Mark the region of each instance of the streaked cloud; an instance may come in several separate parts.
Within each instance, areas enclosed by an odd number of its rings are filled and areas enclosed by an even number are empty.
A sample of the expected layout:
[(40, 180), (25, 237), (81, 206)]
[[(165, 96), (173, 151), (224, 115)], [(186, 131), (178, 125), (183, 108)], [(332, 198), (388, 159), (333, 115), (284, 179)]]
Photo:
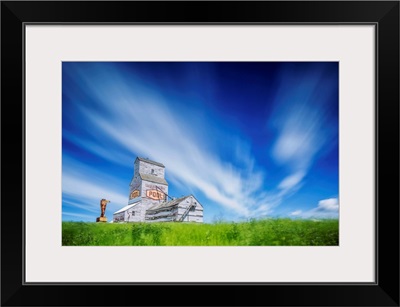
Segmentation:
[(70, 207), (79, 209), (84, 211), (95, 212), (99, 212), (99, 211), (98, 207), (94, 208), (93, 203), (88, 204), (88, 203), (73, 201), (69, 201), (65, 199), (63, 199), (63, 205), (66, 207)]
[(301, 171), (299, 171), (297, 172), (292, 174), (284, 178), (278, 185), (278, 189), (285, 191), (291, 190), (292, 189), (301, 183), (301, 182), (305, 175), (305, 172)]
[(326, 89), (322, 70), (318, 69), (311, 70), (301, 78), (288, 90), (287, 84), (288, 80), (293, 80), (299, 72), (289, 67), (281, 73), (281, 79), (280, 88), (276, 96), (275, 107), (272, 113), (270, 127), (276, 131), (277, 137), (271, 149), (271, 155), (278, 164), (283, 166), (289, 174), (277, 185), (280, 190), (279, 196), (290, 195), (300, 189), (318, 155), (325, 146), (329, 146), (337, 136), (337, 131), (335, 121), (330, 128), (329, 122), (332, 110), (321, 101), (326, 95), (333, 94), (331, 88)]
[(293, 216), (297, 216), (301, 215), (302, 211), (303, 210), (297, 210), (292, 212), (288, 215)]
[(324, 199), (319, 201), (317, 207), (314, 208), (304, 212), (300, 212), (298, 211), (302, 211), (300, 210), (293, 211), (291, 215), (295, 212), (299, 212), (299, 213), (295, 215), (297, 216), (301, 216), (303, 218), (338, 218), (339, 216), (339, 202), (337, 198), (330, 198), (328, 199)]
[[(209, 136), (214, 134), (214, 127), (208, 122), (198, 122), (196, 126), (189, 120), (190, 116), (182, 112), (173, 112), (168, 103), (161, 97), (148, 90), (132, 90), (126, 82), (120, 81), (118, 88), (104, 86), (99, 88), (86, 79), (85, 84), (93, 97), (97, 100), (98, 108), (103, 112), (95, 112), (90, 108), (79, 106), (80, 117), (104, 138), (108, 139), (119, 148), (124, 148), (126, 153), (120, 153), (116, 156), (109, 153), (109, 149), (99, 148), (98, 144), (85, 140), (82, 136), (77, 140), (67, 132), (66, 136), (69, 140), (91, 152), (113, 162), (117, 159), (125, 163), (128, 156), (134, 157), (138, 155), (146, 156), (167, 166), (166, 173), (177, 181), (201, 191), (211, 200), (243, 216), (250, 216), (260, 201), (257, 196), (258, 191), (262, 186), (264, 174), (256, 166), (249, 150), (243, 150), (240, 155), (240, 167), (229, 161), (224, 161), (211, 151), (206, 151), (202, 148), (212, 148), (213, 143), (206, 143)], [(73, 178), (67, 174), (63, 178), (63, 190), (66, 194), (71, 195), (79, 191), (77, 196), (88, 198), (92, 195), (105, 195), (107, 190), (103, 190), (100, 186), (84, 181), (80, 178)], [(108, 192), (110, 199), (115, 199), (119, 202), (126, 201), (126, 196)], [(117, 73), (109, 71), (109, 78), (113, 79)], [(241, 151), (235, 145), (231, 149), (235, 152)], [(244, 145), (246, 141), (238, 139), (238, 143)], [(122, 79), (118, 75), (114, 79)], [(268, 206), (264, 203), (262, 209)], [(87, 179), (93, 181), (93, 177)]]
[(338, 211), (339, 207), (338, 199), (336, 198), (328, 198), (330, 199), (326, 199), (319, 201), (318, 205), (318, 209), (322, 211)]
[[(246, 217), (268, 215), (288, 197), (300, 189), (320, 149), (333, 135), (323, 129), (327, 110), (310, 103), (312, 93), (318, 85), (318, 81), (307, 80), (298, 84), (293, 91), (286, 91), (282, 81), (274, 102), (276, 106), (270, 120), (276, 137), (268, 150), (276, 163), (282, 166), (279, 177), (270, 188), (266, 189), (269, 171), (265, 166), (261, 168), (254, 151), (254, 144), (245, 135), (221, 128), (215, 120), (208, 118), (206, 111), (199, 116), (199, 109), (177, 103), (176, 97), (166, 95), (134, 75), (127, 76), (122, 72), (109, 66), (105, 68), (95, 68), (89, 73), (77, 65), (74, 69), (74, 80), (84, 94), (71, 100), (74, 110), (73, 114), (65, 113), (66, 118), (73, 116), (74, 127), (63, 127), (63, 138), (70, 143), (110, 163), (133, 170), (133, 161), (136, 156), (143, 156), (163, 163), (166, 167), (166, 175), (174, 184), (188, 191), (201, 191), (210, 201), (239, 216)], [(100, 198), (111, 198), (110, 209), (115, 210), (127, 203), (127, 180), (97, 170), (95, 165), (86, 165), (65, 154), (63, 158), (63, 194), (72, 201), (67, 205), (79, 209), (96, 210)], [(220, 154), (222, 146), (225, 152), (231, 155), (227, 158)]]
[(71, 217), (78, 220), (81, 219), (89, 219), (89, 220), (93, 219), (93, 216), (88, 214), (77, 213), (71, 212), (67, 212), (63, 211), (62, 214), (66, 216)]

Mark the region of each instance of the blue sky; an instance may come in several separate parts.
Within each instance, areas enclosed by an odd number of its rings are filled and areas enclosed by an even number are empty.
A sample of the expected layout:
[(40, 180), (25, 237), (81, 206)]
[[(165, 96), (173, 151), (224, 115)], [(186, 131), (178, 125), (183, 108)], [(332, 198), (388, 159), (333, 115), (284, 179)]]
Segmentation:
[(63, 62), (62, 67), (62, 220), (94, 222), (100, 214), (99, 202), (102, 197), (111, 200), (105, 213), (111, 222), (113, 212), (128, 204), (129, 184), (133, 174), (133, 162), (138, 155), (165, 164), (170, 196), (178, 197), (192, 193), (204, 207), (204, 221), (240, 221), (252, 218), (275, 217), (310, 218), (337, 218), (339, 209), (338, 178), (338, 62)]

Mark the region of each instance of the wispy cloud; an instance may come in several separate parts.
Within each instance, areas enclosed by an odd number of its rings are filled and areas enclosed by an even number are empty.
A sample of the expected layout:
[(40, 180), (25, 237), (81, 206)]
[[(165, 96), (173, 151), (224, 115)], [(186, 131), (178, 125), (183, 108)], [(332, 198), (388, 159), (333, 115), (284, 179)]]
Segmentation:
[[(283, 83), (277, 95), (280, 99), (274, 102), (278, 106), (274, 111), (270, 121), (275, 130), (277, 137), (272, 147), (271, 154), (275, 161), (284, 166), (284, 174), (274, 189), (266, 192), (265, 183), (268, 174), (264, 169), (260, 169), (252, 150), (252, 144), (243, 137), (222, 129), (203, 113), (201, 117), (188, 106), (177, 110), (173, 98), (161, 95), (159, 91), (131, 74), (128, 78), (122, 73), (109, 67), (108, 70), (93, 71), (89, 74), (76, 67), (74, 78), (95, 106), (73, 100), (77, 125), (69, 130), (63, 128), (63, 137), (74, 145), (117, 165), (133, 167), (134, 156), (143, 156), (163, 163), (166, 167), (167, 176), (178, 186), (187, 187), (186, 191), (201, 191), (207, 198), (240, 216), (257, 216), (269, 214), (285, 198), (300, 189), (319, 150), (331, 136), (322, 128), (326, 111), (322, 108), (310, 105), (309, 100), (318, 84), (307, 80), (299, 84), (297, 89), (287, 94)], [(104, 197), (112, 200), (111, 207), (115, 204), (125, 205), (127, 201), (126, 182), (118, 181), (111, 173), (107, 179), (101, 174), (97, 173), (95, 167), (86, 168), (67, 158), (63, 164), (63, 193), (67, 196), (81, 199), (98, 207), (98, 199)], [(224, 150), (232, 154), (228, 161), (218, 154), (219, 146), (224, 146)], [(77, 136), (74, 129), (78, 127), (83, 133)]]
[(300, 184), (305, 175), (305, 172), (303, 171), (299, 171), (294, 173), (286, 177), (279, 183), (278, 188), (279, 189), (281, 190), (281, 195), (283, 195), (292, 190)]
[(324, 211), (337, 212), (339, 208), (338, 198), (330, 198), (330, 199), (326, 199), (319, 201), (318, 205), (317, 210)]
[(86, 179), (74, 177), (67, 175), (63, 175), (63, 193), (67, 196), (78, 197), (85, 200), (89, 201), (97, 206), (101, 198), (104, 198), (112, 200), (112, 203), (120, 204), (124, 204), (127, 200), (127, 196), (123, 194), (119, 194), (111, 189), (106, 185), (99, 184), (90, 179), (86, 178)]
[(288, 215), (293, 216), (297, 216), (301, 215), (302, 211), (303, 210), (297, 210), (292, 212)]
[(120, 189), (128, 184), (120, 185), (120, 180), (114, 178), (112, 174), (109, 175), (101, 173), (94, 168), (86, 165), (69, 157), (63, 157), (62, 190), (64, 207), (73, 207), (92, 212), (100, 212), (100, 199), (105, 198), (111, 200), (111, 203), (109, 203), (107, 213), (115, 211), (127, 203), (127, 194)]
[[(240, 167), (230, 162), (221, 160), (219, 156), (211, 151), (204, 150), (204, 148), (212, 148), (214, 142), (206, 142), (215, 132), (216, 127), (207, 122), (196, 121), (196, 126), (190, 119), (194, 114), (174, 111), (170, 104), (161, 97), (148, 90), (142, 88), (134, 90), (120, 78), (117, 74), (110, 71), (107, 77), (120, 80), (118, 88), (104, 86), (100, 88), (85, 78), (85, 86), (97, 102), (97, 106), (103, 112), (96, 112), (84, 106), (79, 106), (81, 117), (103, 138), (109, 139), (119, 147), (124, 148), (128, 154), (119, 154), (123, 158), (117, 160), (124, 161), (126, 156), (144, 155), (157, 161), (162, 161), (167, 167), (168, 175), (173, 177), (177, 181), (192, 188), (199, 190), (211, 200), (241, 215), (248, 216), (259, 206), (266, 211), (268, 206), (256, 196), (262, 186), (264, 174), (256, 166), (249, 150), (242, 150), (240, 157)], [(66, 175), (63, 178), (63, 188), (65, 193), (70, 194), (76, 193), (76, 188), (81, 187), (79, 195), (86, 197), (93, 195), (105, 195), (105, 191), (97, 185)], [(70, 140), (99, 156), (114, 162), (116, 158), (105, 150), (83, 139), (77, 140), (67, 134)], [(236, 144), (232, 144), (232, 152), (238, 152), (237, 143), (247, 144), (244, 140), (239, 139)], [(111, 194), (110, 199), (126, 200), (126, 196)]]
[(324, 111), (317, 108), (313, 109), (308, 104), (304, 103), (305, 105), (297, 104), (288, 111), (282, 106), (282, 112), (286, 112), (286, 117), (276, 123), (279, 127), (280, 133), (273, 149), (273, 155), (276, 160), (281, 163), (288, 163), (292, 168), (299, 169), (307, 169), (310, 165), (314, 156), (331, 136), (327, 135), (322, 127), (323, 121), (325, 116)]
[(87, 219), (93, 219), (93, 216), (88, 214), (75, 213), (67, 212), (63, 211), (62, 215), (70, 216), (70, 217), (78, 219), (82, 219), (82, 218), (86, 220)]
[(338, 218), (339, 216), (339, 202), (337, 198), (330, 198), (328, 199), (324, 199), (319, 201), (317, 207), (314, 208), (304, 212), (300, 211), (302, 210), (297, 210), (290, 213), (291, 216), (298, 216), (304, 218)]
[(122, 151), (112, 147), (105, 147), (101, 145), (102, 143), (98, 137), (96, 142), (91, 139), (83, 138), (79, 136), (73, 134), (65, 130), (63, 133), (63, 138), (76, 145), (90, 152), (94, 153), (98, 156), (103, 158), (111, 162), (121, 165), (126, 165), (132, 162), (132, 157), (131, 157)]
[[(321, 149), (332, 141), (336, 137), (337, 131), (335, 128), (329, 128), (327, 121), (330, 116), (331, 110), (318, 100), (322, 98), (321, 94), (327, 95), (332, 94), (332, 89), (326, 90), (321, 82), (323, 74), (323, 72), (319, 70), (312, 71), (311, 78), (310, 74), (306, 74), (288, 91), (286, 85), (287, 80), (290, 80), (297, 73), (289, 68), (282, 73), (280, 88), (276, 97), (275, 109), (272, 114), (270, 124), (277, 133), (277, 137), (271, 151), (271, 155), (278, 164), (282, 165), (287, 169), (288, 175), (278, 184), (279, 196), (287, 196), (300, 189), (312, 165)], [(325, 94), (320, 92), (325, 90)]]
[(96, 206), (96, 209), (93, 205), (93, 203), (79, 203), (75, 201), (70, 201), (63, 199), (63, 205), (65, 205), (67, 207), (77, 208), (84, 211), (97, 212), (99, 212), (98, 206)]

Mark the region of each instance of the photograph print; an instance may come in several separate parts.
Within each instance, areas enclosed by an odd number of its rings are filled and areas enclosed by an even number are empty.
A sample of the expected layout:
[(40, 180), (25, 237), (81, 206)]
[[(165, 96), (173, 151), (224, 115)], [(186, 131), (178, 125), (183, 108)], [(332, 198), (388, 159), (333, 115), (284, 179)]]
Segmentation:
[(339, 246), (339, 62), (253, 62), (62, 62), (62, 246)]

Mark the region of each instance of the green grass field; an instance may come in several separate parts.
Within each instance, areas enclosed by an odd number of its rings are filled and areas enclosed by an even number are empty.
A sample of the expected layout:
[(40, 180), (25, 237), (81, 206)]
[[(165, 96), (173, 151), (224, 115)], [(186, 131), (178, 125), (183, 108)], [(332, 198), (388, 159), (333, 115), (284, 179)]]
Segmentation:
[(125, 223), (121, 224), (105, 223), (62, 222), (62, 246), (69, 246), (337, 246), (339, 242), (339, 224), (337, 219), (329, 219), (317, 221), (310, 220), (266, 219), (264, 220), (250, 220), (249, 222), (231, 223), (198, 224), (190, 223)]

